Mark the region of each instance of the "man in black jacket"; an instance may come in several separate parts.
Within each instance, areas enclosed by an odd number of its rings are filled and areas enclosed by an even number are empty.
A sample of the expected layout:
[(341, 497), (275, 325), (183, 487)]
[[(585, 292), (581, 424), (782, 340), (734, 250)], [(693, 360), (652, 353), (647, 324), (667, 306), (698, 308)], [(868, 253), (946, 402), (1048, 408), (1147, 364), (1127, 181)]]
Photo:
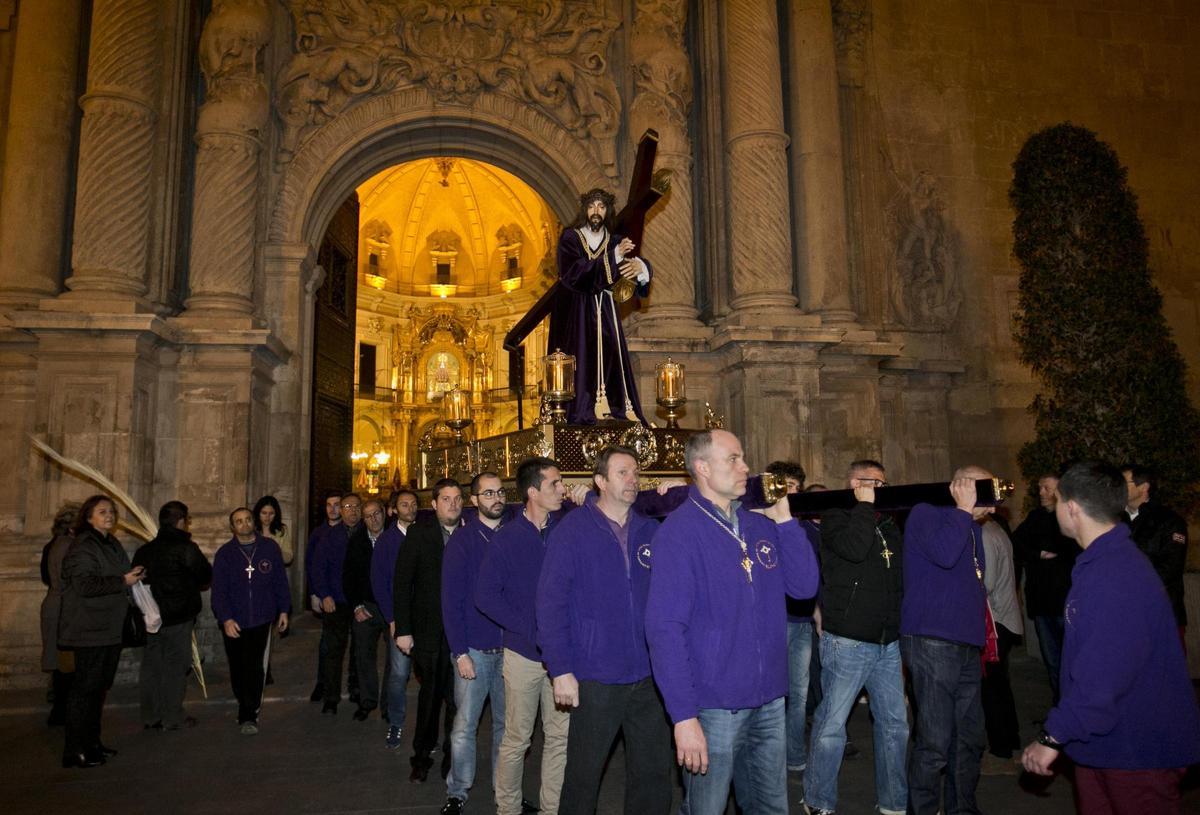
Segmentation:
[(184, 715), (183, 703), (186, 691), (186, 679), (192, 656), (191, 645), (195, 619), (202, 609), (201, 592), (208, 588), (212, 578), (212, 567), (188, 532), (190, 521), (188, 506), (178, 501), (169, 501), (159, 511), (160, 528), (157, 537), (137, 549), (132, 565), (145, 567), (144, 582), (149, 585), (162, 617), (162, 626), (157, 633), (148, 634), (140, 671), (141, 716), (145, 727), (172, 730), (194, 726), (196, 719)]
[(805, 795), (809, 813), (831, 813), (836, 809), (838, 776), (846, 740), (846, 721), (863, 687), (867, 688), (873, 718), (878, 810), (885, 815), (905, 813), (907, 802), (905, 759), (909, 734), (899, 643), (900, 612), (903, 586), (901, 562), (902, 540), (900, 529), (891, 518), (875, 512), (875, 489), (887, 485), (884, 467), (874, 460), (858, 460), (849, 465), (848, 482), (858, 502), (851, 510), (830, 510), (821, 517), (821, 595), (823, 629), (820, 640), (822, 699), (814, 715), (809, 759), (805, 782)]
[(1040, 506), (1031, 511), (1013, 533), (1012, 540), (1016, 557), (1024, 568), (1026, 612), (1034, 622), (1040, 650), (1047, 672), (1054, 704), (1059, 702), (1059, 673), (1064, 633), (1064, 606), (1071, 584), (1071, 574), (1076, 558), (1081, 550), (1076, 542), (1062, 534), (1055, 514), (1058, 478), (1046, 473), (1038, 481)]
[(395, 646), (410, 657), (421, 681), (416, 725), (414, 731), (411, 782), (424, 783), (432, 766), (431, 752), (438, 744), (439, 715), (444, 702), (445, 708), (442, 773), (444, 779), (450, 770), (449, 738), (456, 709), (453, 698), (453, 679), (449, 648), (443, 628), (441, 606), (441, 569), (445, 545), (451, 535), (461, 524), (463, 502), (461, 485), (453, 479), (443, 478), (432, 489), (435, 517), (411, 525), (397, 557), (393, 587)]
[(356, 527), (348, 539), (343, 578), (347, 604), (353, 611), (351, 626), (352, 646), (351, 651), (358, 678), (359, 700), (353, 719), (364, 722), (379, 703), (380, 683), (377, 665), (378, 641), (385, 633), (386, 625), (375, 598), (370, 578), (371, 559), (376, 541), (383, 532), (386, 519), (386, 510), (383, 503), (375, 498), (363, 503), (362, 514), (364, 523)]
[(1185, 520), (1174, 511), (1152, 500), (1151, 493), (1155, 485), (1153, 474), (1148, 468), (1136, 465), (1129, 465), (1123, 468), (1128, 490), (1127, 514), (1126, 521), (1130, 527), (1134, 542), (1148, 558), (1163, 582), (1173, 609), (1182, 640), (1187, 621), (1183, 590), (1183, 579), (1187, 556), (1187, 525)]

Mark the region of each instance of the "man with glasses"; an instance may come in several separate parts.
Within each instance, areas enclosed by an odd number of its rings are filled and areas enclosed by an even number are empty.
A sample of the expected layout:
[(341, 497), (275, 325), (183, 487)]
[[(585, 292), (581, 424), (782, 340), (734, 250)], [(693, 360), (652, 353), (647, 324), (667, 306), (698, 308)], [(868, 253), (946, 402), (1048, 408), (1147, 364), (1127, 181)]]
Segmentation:
[(851, 509), (833, 509), (822, 514), (820, 554), (823, 633), (820, 638), (822, 698), (813, 717), (811, 754), (805, 780), (805, 799), (809, 813), (834, 813), (837, 801), (837, 783), (846, 741), (846, 723), (861, 691), (866, 687), (874, 720), (874, 748), (877, 807), (885, 815), (901, 815), (908, 805), (905, 760), (909, 734), (899, 642), (900, 615), (903, 590), (901, 555), (903, 548), (901, 532), (894, 519), (875, 510), (875, 490), (887, 485), (885, 472), (880, 462), (864, 459), (850, 463), (847, 482), (857, 501)]
[(363, 505), (363, 526), (349, 539), (345, 565), (345, 590), (348, 604), (353, 610), (352, 633), (352, 651), (359, 678), (359, 702), (353, 719), (364, 722), (379, 703), (380, 689), (377, 665), (377, 651), (379, 638), (384, 632), (383, 616), (376, 600), (371, 580), (371, 560), (379, 539), (384, 531), (386, 512), (383, 502), (372, 498)]
[(477, 732), (484, 705), (490, 699), (492, 731), (491, 767), (494, 775), (498, 749), (504, 734), (505, 701), (502, 671), (503, 656), (501, 628), (476, 608), (474, 599), (479, 570), (494, 535), (501, 525), (506, 513), (506, 492), (497, 473), (483, 471), (471, 481), (471, 504), (477, 508), (477, 516), (454, 532), (447, 543), (443, 557), (441, 593), (442, 617), (454, 671), (454, 700), (457, 709), (450, 738), (452, 763), (447, 780), (447, 798), (441, 815), (457, 815), (462, 811), (475, 778)]
[(421, 681), (411, 763), (410, 782), (423, 784), (433, 763), (431, 753), (438, 746), (439, 718), (443, 703), (446, 708), (443, 746), (442, 777), (448, 776), (451, 760), (449, 735), (455, 711), (452, 689), (450, 653), (443, 625), (441, 602), (441, 574), (445, 547), (451, 536), (461, 526), (462, 506), (462, 488), (454, 479), (442, 478), (432, 488), (435, 517), (417, 522), (411, 526), (397, 557), (393, 588), (394, 642), (401, 651), (410, 656)]
[(347, 646), (352, 616), (352, 608), (348, 603), (344, 586), (345, 561), (350, 539), (361, 530), (362, 500), (356, 493), (349, 493), (341, 497), (341, 525), (330, 530), (315, 551), (315, 561), (312, 572), (313, 588), (316, 594), (321, 597), (322, 623), (322, 636), (327, 643), (322, 662), (322, 681), (324, 692), (323, 714), (336, 715), (341, 696), (341, 680), (343, 660)]

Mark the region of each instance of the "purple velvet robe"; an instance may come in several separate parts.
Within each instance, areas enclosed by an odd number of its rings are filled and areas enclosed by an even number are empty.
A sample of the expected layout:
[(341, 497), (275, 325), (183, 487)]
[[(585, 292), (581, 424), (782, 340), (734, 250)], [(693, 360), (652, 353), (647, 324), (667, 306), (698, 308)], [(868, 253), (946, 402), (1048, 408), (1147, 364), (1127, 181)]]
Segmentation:
[[(595, 251), (590, 250), (580, 229), (566, 228), (560, 237), (557, 252), (559, 278), (566, 290), (566, 297), (560, 298), (551, 315), (548, 353), (559, 349), (576, 357), (575, 398), (567, 407), (567, 422), (573, 424), (595, 424), (598, 418), (595, 414), (598, 363), (597, 342), (597, 313), (599, 309), (599, 339), (603, 360), (601, 374), (612, 415), (616, 418), (628, 418), (626, 406), (631, 406), (637, 420), (648, 425), (640, 405), (619, 313), (611, 296), (611, 284), (619, 275), (614, 251), (621, 241), (621, 235), (608, 235)], [(646, 296), (649, 288), (649, 282), (636, 288), (638, 296)], [(649, 262), (642, 258), (648, 270), (652, 272)]]

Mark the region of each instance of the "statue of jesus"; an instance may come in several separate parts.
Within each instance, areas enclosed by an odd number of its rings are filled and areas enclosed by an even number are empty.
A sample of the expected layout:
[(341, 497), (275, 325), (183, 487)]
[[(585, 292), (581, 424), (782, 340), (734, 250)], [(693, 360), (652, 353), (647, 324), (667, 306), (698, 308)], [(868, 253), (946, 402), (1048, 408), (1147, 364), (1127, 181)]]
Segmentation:
[(635, 419), (647, 425), (639, 401), (623, 330), (611, 286), (621, 278), (635, 281), (638, 296), (647, 295), (652, 272), (650, 263), (634, 254), (637, 248), (631, 240), (613, 233), (615, 196), (597, 187), (580, 196), (580, 210), (576, 219), (560, 236), (557, 251), (557, 266), (560, 281), (567, 291), (567, 297), (560, 300), (551, 315), (548, 350), (560, 349), (576, 357), (574, 401), (567, 407), (567, 422), (573, 424), (592, 424), (605, 419)]

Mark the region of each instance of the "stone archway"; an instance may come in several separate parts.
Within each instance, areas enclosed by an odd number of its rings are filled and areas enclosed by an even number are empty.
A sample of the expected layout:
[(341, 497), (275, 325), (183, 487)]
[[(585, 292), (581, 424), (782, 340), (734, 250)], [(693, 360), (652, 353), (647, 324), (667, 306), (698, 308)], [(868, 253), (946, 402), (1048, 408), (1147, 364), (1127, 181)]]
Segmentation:
[(390, 166), (415, 159), (451, 155), (481, 160), (500, 167), (525, 180), (566, 223), (575, 213), (579, 191), (612, 184), (588, 141), (579, 139), (536, 108), (502, 96), (481, 94), (470, 107), (440, 103), (421, 87), (409, 87), (391, 94), (368, 99), (331, 121), (307, 138), (284, 168), (272, 208), (263, 255), (265, 278), (263, 309), (273, 334), (292, 352), (286, 364), (276, 371), (271, 410), (274, 428), (288, 436), (291, 444), (271, 444), (270, 482), (292, 484), (295, 507), (307, 506), (310, 459), (311, 386), (313, 374), (313, 296), (323, 277), (315, 252), (335, 211), (362, 180)]

